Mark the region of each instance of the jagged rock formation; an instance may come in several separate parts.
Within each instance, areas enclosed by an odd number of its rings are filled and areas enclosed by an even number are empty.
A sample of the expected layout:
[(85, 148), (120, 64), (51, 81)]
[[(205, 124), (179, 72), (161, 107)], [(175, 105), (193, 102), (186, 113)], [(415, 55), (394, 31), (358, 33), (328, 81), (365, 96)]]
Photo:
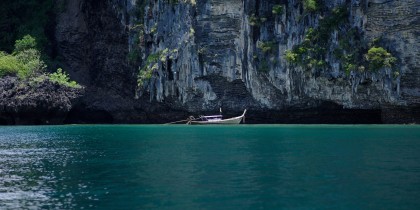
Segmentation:
[[(56, 36), (59, 52), (74, 78), (88, 87), (84, 99), (70, 114), (71, 119), (90, 113), (96, 116), (106, 116), (106, 122), (161, 122), (175, 117), (180, 118), (192, 113), (204, 113), (218, 110), (220, 106), (228, 113), (240, 112), (245, 108), (251, 109), (250, 120), (256, 122), (341, 122), (345, 123), (370, 122), (376, 123), (385, 122), (411, 123), (419, 121), (420, 98), (419, 31), (420, 20), (418, 11), (420, 3), (415, 0), (390, 1), (372, 0), (345, 0), (324, 1), (323, 10), (315, 12), (305, 11), (301, 0), (277, 1), (243, 0), (214, 0), (178, 1), (156, 0), (151, 1), (119, 0), (97, 1), (76, 0), (67, 2), (66, 8), (58, 17)], [(320, 68), (295, 65), (286, 61), (284, 52), (304, 42), (310, 28), (319, 28), (324, 20), (331, 16), (333, 9), (342, 6), (348, 9), (343, 24), (329, 30), (322, 59), (327, 63)], [(334, 52), (348, 38), (359, 51), (367, 51), (368, 43), (381, 37), (381, 45), (399, 59), (394, 69), (384, 68), (377, 72), (357, 71), (345, 72), (343, 63)], [(138, 88), (136, 82), (139, 69), (150, 72), (150, 76), (141, 77), (141, 84)], [(273, 5), (283, 5), (283, 11), (279, 14), (272, 14)], [(266, 111), (277, 114), (278, 118), (271, 120)], [(347, 31), (355, 31), (350, 38), (346, 37)], [(343, 49), (341, 54), (350, 53)]]
[(47, 80), (39, 82), (31, 81), (21, 81), (16, 77), (6, 77), (0, 79), (0, 125), (33, 124), (60, 124), (64, 123), (68, 113), (71, 109), (73, 104), (77, 103), (77, 99), (83, 94), (83, 88), (70, 88), (50, 82)]

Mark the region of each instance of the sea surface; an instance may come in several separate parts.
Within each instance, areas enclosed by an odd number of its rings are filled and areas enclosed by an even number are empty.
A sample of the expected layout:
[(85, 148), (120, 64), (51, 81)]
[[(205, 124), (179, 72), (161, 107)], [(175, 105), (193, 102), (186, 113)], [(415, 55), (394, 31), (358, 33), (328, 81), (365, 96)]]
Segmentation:
[(249, 125), (227, 126), (99, 125), (71, 125), (67, 126), (42, 126), (0, 127), (0, 209), (232, 209), (420, 209), (420, 126), (410, 125), (354, 125), (350, 126), (326, 125)]

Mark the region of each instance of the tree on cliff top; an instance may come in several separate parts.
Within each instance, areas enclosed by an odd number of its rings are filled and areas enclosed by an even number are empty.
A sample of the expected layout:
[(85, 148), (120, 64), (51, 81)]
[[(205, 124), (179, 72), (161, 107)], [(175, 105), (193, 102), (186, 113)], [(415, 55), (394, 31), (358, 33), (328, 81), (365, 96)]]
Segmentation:
[(0, 51), (12, 52), (14, 41), (25, 34), (29, 34), (38, 40), (40, 49), (45, 48), (49, 45), (48, 36), (52, 35), (54, 26), (53, 21), (55, 20), (54, 15), (54, 0), (14, 0), (12, 1), (7, 1), (7, 3), (3, 3), (0, 9)]
[(43, 72), (47, 67), (44, 62), (41, 58), (41, 54), (36, 48), (37, 44), (35, 38), (29, 35), (25, 35), (22, 39), (15, 41), (15, 48), (12, 54), (0, 51), (0, 77), (7, 75), (17, 75), (20, 79), (25, 80), (30, 79), (37, 82), (43, 81), (46, 79), (54, 83), (74, 88), (79, 88), (82, 87), (75, 82), (76, 81), (71, 81), (68, 75), (60, 68), (54, 73), (50, 74)]
[(46, 67), (45, 63), (41, 59), (41, 54), (36, 48), (36, 39), (29, 35), (25, 35), (21, 40), (16, 40), (15, 44), (15, 48), (12, 54), (8, 54), (4, 52), (0, 52), (0, 76), (9, 75), (16, 75), (22, 79), (26, 79), (44, 70)]
[(36, 49), (37, 44), (35, 38), (29, 35), (25, 35), (22, 39), (18, 40), (15, 41), (15, 47), (13, 52), (16, 53), (22, 52), (29, 49)]

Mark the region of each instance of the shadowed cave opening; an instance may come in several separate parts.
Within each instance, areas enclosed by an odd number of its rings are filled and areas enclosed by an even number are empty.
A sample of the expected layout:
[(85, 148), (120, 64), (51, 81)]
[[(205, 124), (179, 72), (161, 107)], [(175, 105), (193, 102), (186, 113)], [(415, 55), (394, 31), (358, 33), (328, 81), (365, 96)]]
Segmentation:
[(95, 110), (88, 108), (84, 106), (77, 106), (73, 108), (72, 108), (64, 121), (64, 124), (109, 124), (114, 122), (114, 118), (112, 116), (108, 111), (102, 110)]
[(168, 77), (169, 81), (173, 81), (174, 79), (174, 75), (172, 71), (172, 60), (170, 59), (167, 60), (167, 66), (166, 64), (167, 68)]
[(304, 109), (296, 109), (290, 108), (278, 111), (251, 111), (247, 112), (247, 123), (264, 124), (276, 123), (283, 124), (380, 124), (384, 123), (382, 119), (382, 111), (379, 109), (346, 109), (336, 103), (330, 102), (322, 102), (319, 107)]

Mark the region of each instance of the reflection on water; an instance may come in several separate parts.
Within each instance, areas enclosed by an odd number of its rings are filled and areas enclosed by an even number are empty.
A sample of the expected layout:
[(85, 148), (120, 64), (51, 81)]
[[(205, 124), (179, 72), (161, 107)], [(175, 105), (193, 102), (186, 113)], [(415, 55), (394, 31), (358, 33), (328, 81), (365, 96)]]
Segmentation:
[(78, 209), (85, 208), (108, 209), (148, 209), (152, 208), (189, 209), (256, 209), (303, 208), (386, 209), (390, 208), (407, 209), (418, 209), (420, 205), (420, 131), (418, 126), (232, 126), (227, 127), (159, 126), (53, 126), (49, 127), (0, 127), (0, 209), (40, 208), (55, 209)]
[(72, 192), (65, 195), (56, 196), (56, 193), (61, 190), (65, 191), (68, 187), (61, 182), (66, 178), (65, 170), (67, 163), (74, 159), (76, 151), (69, 150), (68, 145), (74, 144), (76, 139), (69, 138), (63, 139), (58, 135), (45, 128), (42, 129), (33, 127), (7, 128), (1, 128), (0, 143), (0, 207), (16, 209), (24, 207), (69, 208), (74, 204)]

